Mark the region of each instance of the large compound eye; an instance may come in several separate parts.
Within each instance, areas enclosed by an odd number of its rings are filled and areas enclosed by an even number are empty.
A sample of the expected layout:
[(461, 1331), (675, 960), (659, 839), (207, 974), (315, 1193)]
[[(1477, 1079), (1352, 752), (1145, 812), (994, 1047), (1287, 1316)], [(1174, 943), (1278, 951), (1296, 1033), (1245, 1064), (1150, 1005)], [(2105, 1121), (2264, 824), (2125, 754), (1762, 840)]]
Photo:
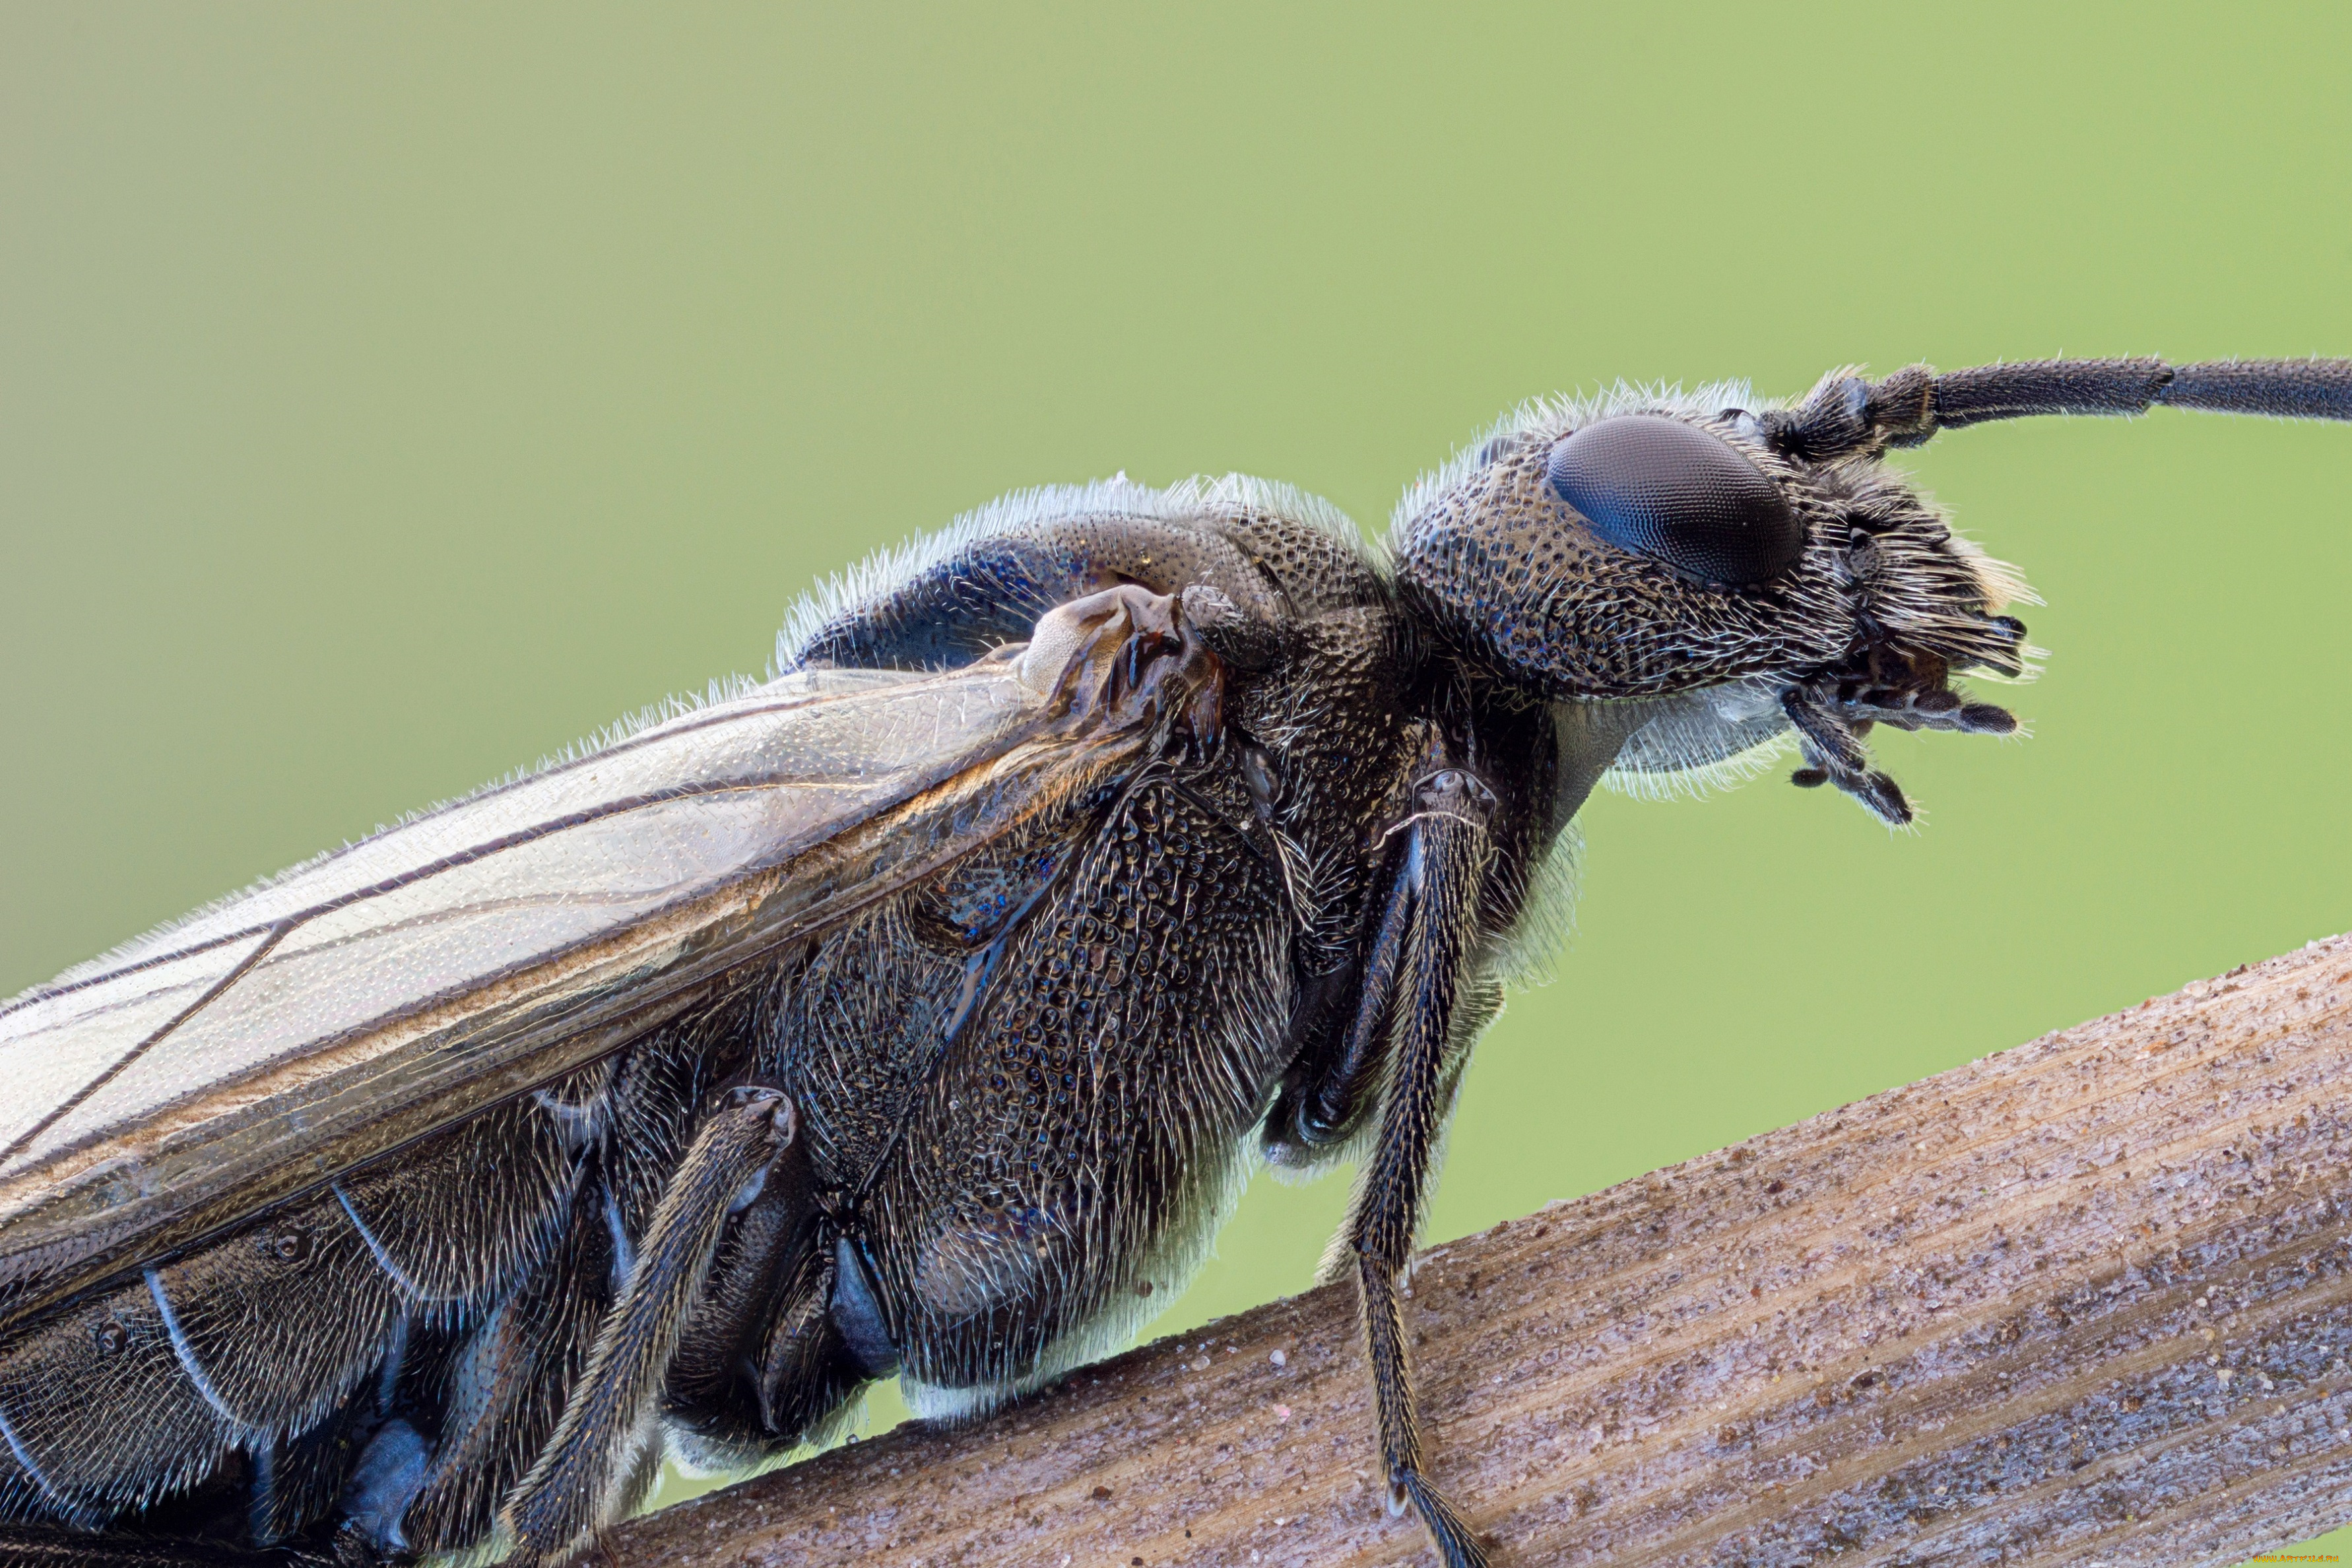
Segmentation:
[(1794, 565), (1805, 547), (1805, 525), (1771, 479), (1729, 444), (1702, 428), (1660, 415), (1625, 415), (1601, 420), (1574, 431), (1553, 446), (1547, 472), (1551, 489), (1612, 545), (1654, 560), (1712, 586), (1742, 586), (1764, 582)]

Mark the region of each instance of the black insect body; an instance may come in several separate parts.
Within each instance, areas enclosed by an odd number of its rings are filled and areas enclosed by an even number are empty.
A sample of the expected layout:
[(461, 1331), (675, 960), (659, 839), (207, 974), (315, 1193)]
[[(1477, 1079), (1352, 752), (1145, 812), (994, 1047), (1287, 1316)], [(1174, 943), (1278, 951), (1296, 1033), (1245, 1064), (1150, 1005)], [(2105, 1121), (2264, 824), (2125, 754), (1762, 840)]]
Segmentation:
[(898, 1373), (919, 1411), (958, 1415), (1035, 1386), (1127, 1336), (1182, 1285), (1254, 1163), (1360, 1158), (1365, 1173), (1332, 1268), (1359, 1280), (1391, 1500), (1416, 1510), (1453, 1568), (1486, 1561), (1473, 1524), (1437, 1489), (1416, 1429), (1399, 1285), (1458, 1077), (1517, 952), (1543, 942), (1546, 896), (1568, 824), (1597, 781), (1738, 770), (1792, 735), (1801, 784), (1833, 784), (1892, 825), (1910, 810), (1863, 744), (1873, 724), (2004, 733), (2013, 722), (1950, 679), (2026, 666), (2016, 578), (1962, 542), (1881, 458), (1944, 428), (2009, 416), (2181, 407), (2352, 419), (2352, 361), (2167, 366), (2121, 360), (1830, 378), (1793, 407), (1759, 410), (1742, 389), (1531, 406), (1406, 498), (1386, 554), (1311, 498), (1241, 479), (1153, 491), (1121, 482), (1017, 497), (856, 576), (788, 633), (786, 673), (379, 834), (59, 977), (0, 1010), (0, 1542), (17, 1560), (129, 1564), (397, 1561), (480, 1547), (559, 1560), (637, 1501), (661, 1454), (743, 1467), (821, 1434), (867, 1380)]

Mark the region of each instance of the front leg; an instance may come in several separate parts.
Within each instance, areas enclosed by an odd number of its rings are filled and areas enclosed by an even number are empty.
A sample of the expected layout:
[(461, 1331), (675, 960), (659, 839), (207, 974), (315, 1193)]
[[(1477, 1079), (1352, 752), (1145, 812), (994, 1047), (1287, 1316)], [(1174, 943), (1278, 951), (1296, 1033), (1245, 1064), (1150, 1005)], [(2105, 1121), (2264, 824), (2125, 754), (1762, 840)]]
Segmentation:
[(1477, 938), (1479, 893), (1495, 850), (1487, 827), (1496, 803), (1494, 793), (1466, 770), (1447, 767), (1416, 785), (1413, 815), (1403, 825), (1384, 927), (1401, 916), (1402, 936), (1389, 1019), (1391, 1068), (1377, 1143), (1356, 1202), (1349, 1232), (1362, 1299), (1380, 1441), (1393, 1513), (1411, 1504), (1438, 1545), (1447, 1568), (1485, 1568), (1486, 1550), (1447, 1500), (1427, 1481), (1398, 1288), (1423, 1206), (1433, 1154), (1451, 1095), (1449, 1047), (1466, 963)]

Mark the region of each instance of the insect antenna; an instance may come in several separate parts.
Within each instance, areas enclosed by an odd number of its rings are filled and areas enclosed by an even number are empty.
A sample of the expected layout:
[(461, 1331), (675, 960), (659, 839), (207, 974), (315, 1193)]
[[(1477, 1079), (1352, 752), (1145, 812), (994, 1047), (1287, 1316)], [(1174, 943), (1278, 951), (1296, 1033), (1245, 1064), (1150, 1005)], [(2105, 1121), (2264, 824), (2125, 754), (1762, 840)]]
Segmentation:
[(1783, 449), (1815, 461), (1924, 444), (1938, 432), (1996, 420), (2049, 415), (2133, 416), (2158, 406), (2282, 417), (2352, 421), (2352, 360), (2326, 359), (2209, 362), (2176, 366), (2156, 358), (2021, 362), (1939, 373), (1924, 364), (1909, 366), (1874, 383), (1843, 371), (1825, 378), (1798, 407), (1759, 416), (1768, 437)]

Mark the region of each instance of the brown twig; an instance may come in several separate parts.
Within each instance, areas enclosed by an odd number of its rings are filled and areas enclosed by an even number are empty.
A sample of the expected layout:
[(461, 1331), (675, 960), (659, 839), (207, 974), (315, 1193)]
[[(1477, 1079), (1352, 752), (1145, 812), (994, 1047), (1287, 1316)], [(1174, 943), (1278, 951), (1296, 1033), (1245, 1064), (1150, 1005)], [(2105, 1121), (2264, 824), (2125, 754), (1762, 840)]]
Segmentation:
[[(1413, 1330), (1437, 1475), (1509, 1564), (2228, 1563), (2352, 1518), (2352, 938), (2338, 938), (1431, 1251), (1414, 1277)], [(1053, 1392), (952, 1432), (908, 1427), (628, 1525), (612, 1539), (629, 1568), (733, 1564), (989, 1565), (1360, 1564), (1427, 1562), (1419, 1526), (1382, 1510), (1352, 1295), (1337, 1287), (1281, 1301), (1076, 1373)]]

